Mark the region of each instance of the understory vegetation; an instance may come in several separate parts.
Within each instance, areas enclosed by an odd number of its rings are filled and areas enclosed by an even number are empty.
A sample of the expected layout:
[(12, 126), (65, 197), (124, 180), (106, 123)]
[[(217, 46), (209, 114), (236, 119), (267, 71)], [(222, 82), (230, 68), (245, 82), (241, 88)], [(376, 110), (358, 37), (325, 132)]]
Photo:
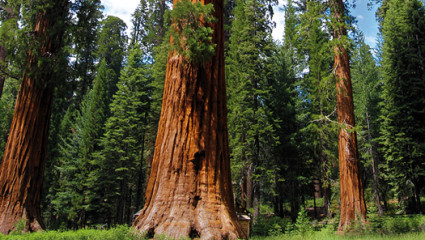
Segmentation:
[[(401, 239), (414, 240), (425, 239), (425, 216), (419, 215), (387, 216), (380, 217), (375, 214), (369, 214), (368, 223), (356, 222), (353, 224), (353, 228), (349, 231), (338, 233), (336, 231), (338, 224), (337, 219), (327, 219), (320, 221), (315, 220), (311, 222), (306, 210), (301, 210), (298, 215), (296, 222), (294, 224), (290, 219), (275, 217), (260, 217), (257, 223), (253, 227), (253, 236), (249, 239), (256, 240), (270, 240), (291, 239), (295, 240), (308, 239), (317, 240), (348, 239)], [(6, 236), (0, 234), (0, 239), (17, 240), (21, 239), (30, 240), (69, 240), (89, 239), (94, 240), (106, 240), (113, 239), (132, 240), (147, 239), (146, 237), (134, 234), (132, 228), (125, 225), (121, 225), (110, 229), (90, 228), (73, 231), (49, 230), (43, 232), (23, 234), (19, 232), (19, 226), (17, 226), (17, 230)], [(156, 239), (169, 239), (164, 236), (160, 236)]]

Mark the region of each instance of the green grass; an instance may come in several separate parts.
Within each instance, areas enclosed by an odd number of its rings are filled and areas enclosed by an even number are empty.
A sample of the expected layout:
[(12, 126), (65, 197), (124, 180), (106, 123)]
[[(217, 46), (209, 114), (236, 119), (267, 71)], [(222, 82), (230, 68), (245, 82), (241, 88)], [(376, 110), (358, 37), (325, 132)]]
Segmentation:
[(76, 231), (66, 231), (62, 232), (58, 231), (52, 231), (40, 232), (25, 234), (9, 235), (5, 236), (0, 236), (0, 240), (64, 240), (119, 240), (134, 240), (143, 239), (143, 238), (133, 235), (130, 230), (127, 226), (120, 226), (107, 230), (87, 229), (83, 229)]
[[(354, 223), (352, 230), (343, 236), (335, 233), (337, 221), (330, 221), (326, 224), (319, 227), (312, 227), (312, 222), (308, 221), (305, 211), (301, 211), (296, 223), (292, 223), (289, 219), (281, 219), (276, 217), (268, 219), (261, 219), (254, 228), (258, 235), (251, 238), (253, 240), (332, 240), (361, 240), (365, 239), (376, 240), (385, 239), (420, 240), (425, 239), (425, 216), (422, 215), (378, 217), (373, 215), (369, 218), (369, 224), (358, 223)], [(146, 238), (132, 234), (132, 229), (126, 226), (119, 226), (114, 228), (106, 230), (92, 229), (83, 229), (76, 231), (50, 231), (26, 234), (21, 234), (15, 232), (7, 236), (0, 235), (0, 240), (74, 240), (113, 240), (117, 239), (122, 240), (137, 240)], [(158, 239), (168, 239), (163, 236), (159, 236)], [(264, 236), (257, 236), (263, 234)]]
[(398, 239), (403, 240), (421, 240), (425, 239), (425, 233), (421, 232), (414, 232), (402, 234), (388, 235), (369, 234), (361, 235), (348, 235), (342, 236), (335, 233), (317, 232), (313, 232), (313, 233), (301, 235), (282, 234), (282, 235), (262, 237), (253, 237), (249, 239), (254, 240), (311, 240), (379, 240), (383, 239), (388, 240), (394, 240)]

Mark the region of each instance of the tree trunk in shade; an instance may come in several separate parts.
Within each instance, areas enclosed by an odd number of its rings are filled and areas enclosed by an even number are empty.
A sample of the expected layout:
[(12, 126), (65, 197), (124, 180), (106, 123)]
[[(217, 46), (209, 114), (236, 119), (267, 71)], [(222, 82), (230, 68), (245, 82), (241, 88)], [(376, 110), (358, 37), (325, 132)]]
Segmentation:
[(47, 58), (56, 58), (62, 45), (63, 23), (68, 11), (68, 1), (62, 0), (52, 2), (46, 10), (38, 12), (34, 33), (34, 38), (40, 45), (35, 44), (28, 56), (26, 68), (18, 97), (2, 164), (0, 168), (0, 233), (7, 234), (14, 229), (14, 225), (23, 218), (26, 222), (25, 231), (35, 231), (42, 230), (43, 226), (41, 222), (40, 207), (40, 194), (42, 186), (51, 109), (53, 90), (54, 75), (55, 71)]
[(217, 21), (210, 26), (214, 29), (213, 40), (216, 45), (216, 53), (212, 60), (202, 64), (189, 63), (176, 53), (171, 53), (168, 59), (163, 102), (151, 171), (146, 191), (145, 205), (141, 213), (133, 224), (137, 232), (146, 233), (150, 238), (154, 235), (161, 234), (176, 238), (186, 237), (206, 239), (232, 239), (245, 238), (237, 219), (233, 198), (228, 143), (226, 99), (224, 65), (223, 0), (204, 0), (203, 4), (214, 3), (214, 15)]
[(349, 55), (344, 43), (347, 33), (345, 28), (344, 5), (342, 0), (332, 0), (331, 5), (331, 9), (334, 23), (334, 37), (337, 42), (334, 48), (335, 59), (334, 68), (336, 81), (337, 97), (337, 109), (338, 121), (341, 125), (338, 138), (340, 181), (341, 213), (339, 227), (340, 231), (350, 226), (353, 220), (358, 220), (365, 221), (366, 217), (366, 209), (363, 191), (363, 186), (360, 171), (360, 163), (358, 155), (356, 132), (354, 130), (355, 122), (354, 109), (350, 70)]

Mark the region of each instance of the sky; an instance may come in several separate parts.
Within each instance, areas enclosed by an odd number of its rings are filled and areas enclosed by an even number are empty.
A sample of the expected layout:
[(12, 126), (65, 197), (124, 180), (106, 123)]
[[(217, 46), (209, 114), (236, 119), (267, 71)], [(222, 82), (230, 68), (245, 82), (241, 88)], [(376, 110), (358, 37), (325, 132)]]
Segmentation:
[[(375, 18), (376, 5), (373, 10), (368, 10), (367, 2), (371, 0), (356, 0), (356, 8), (352, 9), (351, 10), (352, 15), (356, 17), (358, 21), (357, 26), (364, 34), (366, 43), (370, 45), (372, 48), (376, 48), (376, 38), (378, 30)], [(105, 7), (104, 13), (107, 15), (111, 15), (116, 16), (120, 18), (126, 22), (128, 29), (129, 33), (132, 27), (131, 20), (131, 16), (140, 1), (141, 0), (100, 0)], [(276, 40), (281, 40), (283, 36), (284, 18), (284, 13), (282, 8), (285, 1), (283, 0), (279, 0), (279, 5), (274, 7), (274, 15), (273, 19), (276, 23), (276, 28), (273, 32), (273, 38)]]

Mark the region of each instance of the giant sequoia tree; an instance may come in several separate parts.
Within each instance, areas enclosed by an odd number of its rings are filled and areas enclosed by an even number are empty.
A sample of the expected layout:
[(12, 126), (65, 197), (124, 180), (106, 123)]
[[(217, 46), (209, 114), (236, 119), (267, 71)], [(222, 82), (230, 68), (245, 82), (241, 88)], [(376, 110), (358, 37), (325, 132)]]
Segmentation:
[[(195, 34), (202, 34), (211, 31), (212, 35), (210, 41), (206, 40), (200, 47), (205, 50), (212, 49), (201, 46), (212, 41), (215, 46), (212, 57), (206, 57), (206, 51), (202, 51), (194, 56), (186, 51), (200, 49), (184, 47), (184, 42), (190, 38), (182, 37), (177, 41), (174, 34), (171, 42), (180, 46), (183, 44), (184, 53), (175, 50), (170, 53), (167, 66), (163, 103), (151, 172), (146, 192), (145, 205), (140, 215), (133, 224), (137, 231), (150, 235), (163, 234), (177, 238), (185, 236), (198, 237), (205, 239), (235, 239), (244, 237), (237, 220), (233, 201), (227, 133), (226, 98), (224, 68), (223, 0), (209, 0), (201, 1), (202, 4), (213, 4), (213, 14), (217, 21), (208, 24), (209, 28), (203, 27), (199, 17), (203, 15), (202, 20), (206, 20), (204, 14), (193, 14), (197, 11), (188, 12), (178, 6), (180, 1), (174, 0), (174, 10), (182, 11), (181, 18), (174, 19), (173, 29), (182, 31), (190, 34), (190, 17), (194, 16), (201, 26), (195, 28), (201, 31)], [(186, 0), (181, 2), (183, 7), (188, 7), (191, 2)], [(200, 4), (195, 0), (194, 8), (198, 9)], [(200, 42), (194, 41), (195, 45)], [(205, 60), (199, 59), (197, 55)]]
[(334, 69), (336, 81), (337, 101), (337, 115), (340, 126), (341, 124), (338, 138), (340, 178), (341, 213), (339, 226), (339, 230), (342, 230), (350, 225), (354, 219), (359, 219), (364, 221), (366, 217), (366, 209), (363, 191), (363, 186), (360, 171), (360, 163), (358, 155), (356, 131), (354, 129), (355, 123), (353, 97), (352, 91), (350, 67), (350, 63), (347, 44), (348, 39), (345, 24), (345, 8), (342, 0), (331, 0), (331, 9), (334, 26), (334, 36), (335, 40), (334, 51), (335, 56)]
[(34, 32), (32, 46), (28, 54), (27, 62), (22, 84), (17, 101), (11, 128), (0, 172), (0, 233), (7, 234), (14, 228), (14, 224), (22, 218), (26, 221), (25, 231), (36, 231), (42, 229), (39, 202), (44, 171), (46, 150), (53, 92), (55, 84), (55, 76), (57, 69), (51, 69), (60, 56), (64, 26), (69, 4), (67, 0), (57, 0), (55, 1), (34, 1), (30, 3), (36, 11)]

